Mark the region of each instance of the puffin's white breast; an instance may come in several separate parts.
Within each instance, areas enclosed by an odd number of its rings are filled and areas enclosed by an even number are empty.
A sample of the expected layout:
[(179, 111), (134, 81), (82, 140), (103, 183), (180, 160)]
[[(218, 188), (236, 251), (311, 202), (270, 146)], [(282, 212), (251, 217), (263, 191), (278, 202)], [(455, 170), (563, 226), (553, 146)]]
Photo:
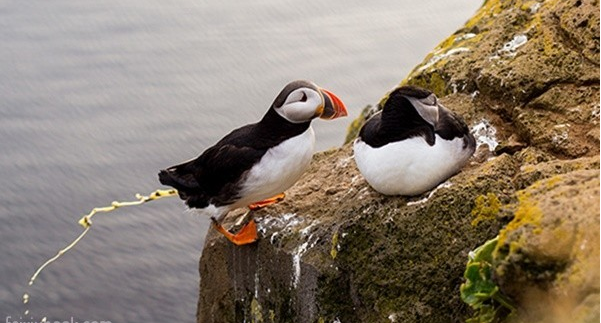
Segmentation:
[(473, 152), (470, 148), (464, 148), (463, 138), (456, 138), (452, 140), (444, 140), (436, 134), (435, 145), (429, 146), (423, 137), (415, 137), (374, 148), (357, 138), (354, 144), (354, 157), (359, 170), (367, 181), (375, 190), (387, 195), (417, 195), (431, 189), (457, 172), (463, 167)]
[(315, 137), (313, 129), (310, 127), (303, 133), (284, 141), (278, 145), (269, 149), (259, 162), (251, 168), (241, 189), (241, 199), (235, 203), (237, 207), (243, 206), (269, 198), (283, 192), (289, 188), (298, 180), (308, 167), (311, 161), (314, 149)]

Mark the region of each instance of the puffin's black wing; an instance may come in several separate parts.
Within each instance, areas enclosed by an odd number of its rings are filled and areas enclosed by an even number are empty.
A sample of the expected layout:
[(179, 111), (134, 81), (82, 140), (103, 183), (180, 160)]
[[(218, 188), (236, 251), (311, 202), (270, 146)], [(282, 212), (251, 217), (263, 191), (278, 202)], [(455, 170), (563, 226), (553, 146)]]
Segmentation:
[(249, 125), (233, 131), (194, 160), (160, 171), (159, 180), (162, 184), (171, 186), (177, 189), (181, 198), (186, 201), (187, 206), (194, 208), (204, 208), (211, 203), (217, 206), (230, 204), (239, 198), (238, 194), (240, 182), (245, 172), (251, 169), (254, 164), (258, 162), (265, 153), (266, 149), (253, 147), (249, 136), (254, 125)]
[(419, 113), (422, 118), (434, 125), (434, 132), (444, 139), (449, 140), (456, 138), (460, 138), (469, 133), (469, 128), (463, 119), (457, 114), (443, 106), (432, 92), (422, 88), (411, 86), (404, 86), (397, 89), (393, 94), (402, 96), (410, 100), (412, 105)]
[(436, 133), (441, 137), (447, 140), (451, 140), (455, 138), (459, 138), (464, 136), (465, 134), (469, 133), (469, 129), (462, 117), (451, 111), (443, 107), (439, 108), (439, 117), (438, 122), (435, 128)]
[(474, 136), (470, 132), (469, 128), (462, 117), (452, 111), (449, 110), (442, 106), (439, 110), (439, 121), (434, 131), (442, 138), (448, 140), (452, 140), (455, 138), (463, 138), (463, 144), (464, 148), (469, 146), (473, 149), (475, 149), (476, 143)]
[(423, 119), (412, 104), (406, 97), (412, 97), (420, 99), (427, 97), (432, 93), (423, 89), (411, 86), (403, 86), (392, 91), (384, 104), (382, 111), (368, 120), (359, 133), (359, 137), (373, 148), (377, 148), (387, 144), (403, 140), (414, 137), (423, 137), (426, 142), (430, 145), (434, 145), (435, 141), (434, 127)]
[(367, 122), (360, 132), (360, 138), (374, 148), (405, 139), (420, 136), (432, 147), (435, 143), (435, 134), (446, 140), (452, 140), (456, 138), (463, 138), (465, 146), (475, 146), (475, 141), (465, 121), (458, 115), (440, 104), (435, 95), (428, 90), (412, 86), (402, 86), (391, 92), (385, 103), (381, 113), (375, 116)]

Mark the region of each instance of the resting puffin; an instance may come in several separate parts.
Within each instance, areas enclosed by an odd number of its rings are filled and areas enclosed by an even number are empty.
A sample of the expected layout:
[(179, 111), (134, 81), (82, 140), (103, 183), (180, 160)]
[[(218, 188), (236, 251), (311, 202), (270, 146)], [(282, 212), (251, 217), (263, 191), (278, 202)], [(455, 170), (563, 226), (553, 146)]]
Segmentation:
[(433, 188), (459, 171), (466, 163), (475, 150), (475, 140), (462, 118), (440, 104), (436, 96), (428, 90), (412, 86), (402, 86), (392, 91), (384, 103), (382, 111), (370, 118), (362, 128), (354, 144), (354, 158), (359, 170), (370, 185), (377, 191), (386, 195), (404, 195), (411, 196), (418, 195)]
[(243, 245), (257, 241), (256, 223), (251, 219), (237, 234), (232, 234), (223, 228), (221, 223), (229, 211), (247, 206), (252, 210), (277, 202), (284, 197), (283, 192), (294, 184), (306, 170), (312, 158), (315, 140), (311, 122), (314, 118), (331, 119), (347, 115), (346, 107), (337, 96), (309, 81), (299, 80), (287, 84), (276, 98), (267, 112), (259, 122), (241, 127), (232, 131), (213, 146), (207, 149), (197, 158), (160, 171), (159, 180), (162, 184), (174, 187), (178, 192), (180, 198), (191, 208), (198, 209), (204, 214), (211, 216), (215, 228), (236, 245)]

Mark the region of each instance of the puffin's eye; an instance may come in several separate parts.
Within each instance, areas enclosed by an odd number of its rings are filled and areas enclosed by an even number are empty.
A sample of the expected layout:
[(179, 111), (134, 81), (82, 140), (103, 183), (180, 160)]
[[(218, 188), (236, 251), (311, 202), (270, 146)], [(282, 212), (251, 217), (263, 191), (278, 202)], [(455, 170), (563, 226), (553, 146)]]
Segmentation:
[(298, 101), (302, 102), (306, 102), (307, 100), (307, 96), (304, 91), (303, 93), (302, 91), (302, 96), (300, 100)]

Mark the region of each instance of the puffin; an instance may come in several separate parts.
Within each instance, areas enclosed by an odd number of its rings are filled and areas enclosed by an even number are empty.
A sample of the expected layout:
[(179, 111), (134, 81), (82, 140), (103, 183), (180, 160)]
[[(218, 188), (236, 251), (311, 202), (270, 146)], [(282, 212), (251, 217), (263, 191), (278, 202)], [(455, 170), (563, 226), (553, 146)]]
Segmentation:
[(461, 170), (475, 151), (476, 142), (464, 120), (458, 115), (441, 104), (435, 94), (426, 89), (414, 86), (402, 86), (393, 90), (384, 101), (382, 110), (369, 119), (363, 126), (353, 144), (355, 162), (361, 174), (372, 188), (385, 195), (416, 196), (432, 189)]
[(175, 188), (179, 196), (189, 208), (198, 210), (202, 214), (210, 216), (214, 227), (235, 245), (243, 245), (252, 243), (258, 240), (257, 230), (255, 221), (251, 219), (236, 233), (231, 233), (222, 226), (222, 222), (230, 211), (247, 206), (251, 211), (276, 203), (285, 197), (284, 192), (296, 182), (309, 166), (314, 151), (315, 135), (310, 122), (316, 118), (330, 120), (348, 115), (343, 102), (333, 93), (307, 80), (296, 80), (286, 85), (277, 96), (260, 121), (235, 129), (194, 159), (162, 170), (158, 174), (160, 183)]

